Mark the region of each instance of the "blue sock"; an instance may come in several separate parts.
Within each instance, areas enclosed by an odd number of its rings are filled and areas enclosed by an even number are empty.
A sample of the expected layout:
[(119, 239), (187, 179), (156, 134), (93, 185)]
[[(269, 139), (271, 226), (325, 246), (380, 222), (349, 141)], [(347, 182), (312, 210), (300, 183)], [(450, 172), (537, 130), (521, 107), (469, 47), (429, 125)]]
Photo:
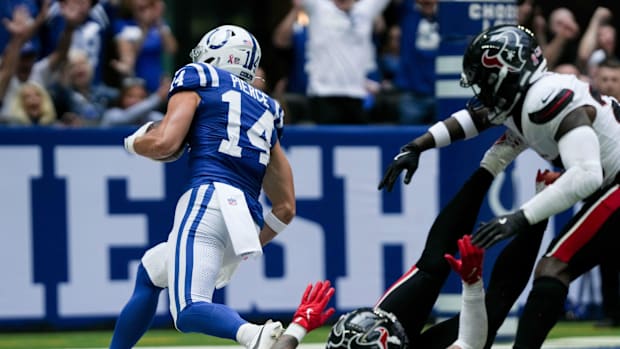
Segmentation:
[(178, 315), (176, 326), (182, 332), (196, 332), (221, 338), (226, 338), (236, 340), (236, 334), (240, 326), (247, 322), (240, 317), (238, 313), (226, 305), (213, 303), (201, 302), (197, 302), (189, 305), (182, 311)]
[(150, 280), (144, 267), (140, 263), (138, 270), (133, 294), (121, 312), (116, 323), (110, 346), (110, 349), (128, 349), (133, 347), (144, 334), (150, 326), (152, 322), (156, 312), (159, 295), (163, 289), (156, 286)]

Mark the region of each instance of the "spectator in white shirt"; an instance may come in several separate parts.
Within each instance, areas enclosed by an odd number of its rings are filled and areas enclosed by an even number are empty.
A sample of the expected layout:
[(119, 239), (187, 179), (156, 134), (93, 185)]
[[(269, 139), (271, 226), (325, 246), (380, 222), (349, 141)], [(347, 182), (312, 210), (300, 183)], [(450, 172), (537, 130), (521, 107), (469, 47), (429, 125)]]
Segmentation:
[(306, 71), (308, 75), (308, 86), (307, 93), (310, 99), (310, 115), (320, 124), (366, 124), (363, 102), (368, 93), (366, 89), (367, 74), (376, 68), (375, 57), (375, 48), (372, 40), (373, 20), (380, 15), (390, 0), (334, 0), (330, 1), (314, 0), (303, 0), (303, 5), (309, 17)]

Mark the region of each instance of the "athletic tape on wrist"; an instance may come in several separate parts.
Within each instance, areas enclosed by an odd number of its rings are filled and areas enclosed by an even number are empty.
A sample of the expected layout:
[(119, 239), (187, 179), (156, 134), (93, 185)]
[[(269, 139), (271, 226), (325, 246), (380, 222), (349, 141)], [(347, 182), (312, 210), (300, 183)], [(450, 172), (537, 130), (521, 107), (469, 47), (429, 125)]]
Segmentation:
[(275, 215), (272, 210), (264, 216), (264, 220), (267, 225), (274, 231), (279, 234), (280, 233), (287, 228), (287, 224), (283, 222), (277, 217)]
[(435, 142), (435, 146), (437, 148), (449, 145), (451, 143), (451, 139), (450, 134), (444, 122), (437, 122), (427, 130), (432, 135)]
[(303, 339), (307, 332), (307, 330), (302, 326), (296, 323), (292, 322), (287, 328), (283, 334), (285, 335), (289, 335), (295, 337), (298, 341), (298, 343), (301, 343), (302, 339)]
[(466, 109), (462, 109), (452, 115), (461, 126), (463, 130), (465, 135), (465, 139), (468, 139), (474, 137), (479, 133), (469, 113)]
[(153, 124), (153, 121), (149, 121), (136, 130), (134, 133), (124, 139), (125, 147), (128, 152), (132, 154), (136, 154), (134, 147), (134, 143), (137, 137), (144, 135), (147, 131), (151, 124)]
[(131, 154), (136, 154), (134, 147), (135, 138), (137, 138), (133, 135), (127, 137), (125, 137), (124, 142), (125, 149)]

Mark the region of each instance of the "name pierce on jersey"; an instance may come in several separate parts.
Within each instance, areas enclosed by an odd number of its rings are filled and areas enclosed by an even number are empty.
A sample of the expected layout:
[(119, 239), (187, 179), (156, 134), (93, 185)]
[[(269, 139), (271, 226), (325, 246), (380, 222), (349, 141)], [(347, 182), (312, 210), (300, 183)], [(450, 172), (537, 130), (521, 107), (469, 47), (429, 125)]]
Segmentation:
[(266, 94), (260, 90), (254, 87), (232, 74), (230, 74), (231, 79), (233, 84), (233, 87), (238, 89), (256, 100), (262, 104), (267, 108), (269, 108), (268, 99)]

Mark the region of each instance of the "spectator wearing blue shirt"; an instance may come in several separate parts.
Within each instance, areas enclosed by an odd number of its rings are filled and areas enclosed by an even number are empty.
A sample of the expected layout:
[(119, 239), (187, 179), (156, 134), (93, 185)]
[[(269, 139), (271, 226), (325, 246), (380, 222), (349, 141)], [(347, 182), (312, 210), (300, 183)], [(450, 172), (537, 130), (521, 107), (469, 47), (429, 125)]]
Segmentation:
[(112, 61), (113, 66), (123, 77), (138, 77), (145, 80), (148, 92), (155, 92), (159, 87), (161, 78), (168, 75), (164, 68), (164, 55), (173, 55), (177, 50), (178, 46), (177, 41), (170, 28), (164, 20), (164, 14), (165, 6), (163, 0), (131, 0), (130, 5), (131, 18), (125, 19), (119, 19), (114, 25), (114, 38), (120, 59)]
[(59, 40), (60, 35), (66, 25), (66, 21), (62, 15), (63, 7), (69, 6), (76, 9), (80, 19), (79, 25), (76, 29), (73, 35), (71, 49), (86, 52), (89, 60), (94, 68), (94, 82), (101, 82), (103, 65), (108, 63), (104, 59), (106, 48), (106, 43), (110, 34), (111, 26), (111, 19), (105, 7), (97, 0), (58, 0), (51, 5), (49, 17), (43, 29), (42, 41), (43, 53), (45, 55), (54, 50)]
[(400, 72), (395, 78), (395, 85), (401, 92), (399, 104), (399, 119), (401, 124), (429, 124), (436, 121), (435, 104), (435, 61), (440, 42), (439, 29), (437, 18), (437, 0), (404, 0), (402, 4), (400, 26), (401, 24), (400, 67)]

